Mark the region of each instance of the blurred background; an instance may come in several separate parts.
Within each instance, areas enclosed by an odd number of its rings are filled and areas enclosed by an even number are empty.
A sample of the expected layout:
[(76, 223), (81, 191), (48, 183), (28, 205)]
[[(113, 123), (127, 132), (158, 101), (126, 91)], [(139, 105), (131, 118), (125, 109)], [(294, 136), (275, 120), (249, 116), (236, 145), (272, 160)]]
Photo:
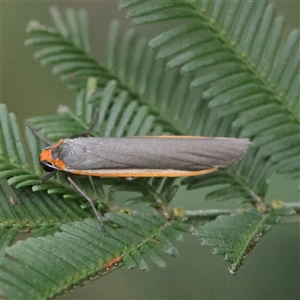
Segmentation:
[[(202, 246), (196, 237), (185, 235), (184, 242), (177, 244), (180, 252), (180, 258), (164, 257), (168, 265), (165, 271), (150, 263), (150, 272), (144, 272), (122, 268), (87, 285), (76, 289), (59, 298), (64, 299), (300, 299), (300, 265), (300, 234), (299, 225), (276, 226), (258, 242), (241, 271), (235, 276), (229, 275), (227, 268), (229, 264), (222, 261), (222, 257), (211, 254), (211, 248)], [(126, 19), (125, 12), (117, 9), (119, 3), (115, 1), (74, 2), (70, 1), (57, 2), (53, 1), (32, 2), (22, 1), (6, 1), (1, 3), (1, 102), (5, 103), (10, 111), (15, 113), (22, 128), (24, 119), (38, 115), (54, 114), (59, 104), (72, 106), (75, 98), (75, 92), (66, 88), (66, 84), (60, 81), (59, 76), (52, 75), (51, 67), (41, 67), (39, 63), (32, 58), (34, 47), (24, 47), (26, 36), (25, 30), (29, 20), (36, 20), (49, 26), (53, 24), (48, 11), (49, 6), (54, 5), (63, 10), (69, 7), (86, 9), (89, 15), (93, 56), (101, 61), (105, 59), (107, 33), (110, 21), (116, 18), (120, 20), (124, 29), (131, 27), (130, 20)], [(282, 176), (274, 175), (271, 180), (268, 200), (279, 199), (293, 202), (300, 200), (297, 192), (298, 182), (288, 180)], [(205, 191), (194, 191), (186, 192), (184, 188), (177, 193), (174, 206), (179, 205), (185, 209), (210, 208), (220, 207), (220, 203), (204, 201)], [(289, 33), (295, 27), (299, 28), (300, 4), (296, 1), (270, 1), (275, 3), (278, 15), (283, 15), (286, 19), (285, 33)], [(154, 37), (156, 32), (152, 25), (137, 27), (138, 32), (147, 37)], [(222, 203), (223, 208), (236, 207), (235, 203)]]

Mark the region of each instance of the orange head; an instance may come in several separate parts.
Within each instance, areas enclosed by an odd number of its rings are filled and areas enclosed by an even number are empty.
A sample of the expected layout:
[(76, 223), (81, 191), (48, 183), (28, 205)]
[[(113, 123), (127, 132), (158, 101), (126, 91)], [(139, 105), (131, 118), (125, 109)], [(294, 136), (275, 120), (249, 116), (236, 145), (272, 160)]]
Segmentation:
[(52, 150), (59, 146), (63, 141), (64, 140), (60, 140), (59, 142), (53, 145), (46, 148), (41, 152), (40, 157), (40, 163), (43, 168), (46, 172), (50, 172), (54, 170), (55, 169), (59, 170), (63, 170), (65, 169), (65, 165), (64, 161), (58, 158), (56, 158), (52, 157)]

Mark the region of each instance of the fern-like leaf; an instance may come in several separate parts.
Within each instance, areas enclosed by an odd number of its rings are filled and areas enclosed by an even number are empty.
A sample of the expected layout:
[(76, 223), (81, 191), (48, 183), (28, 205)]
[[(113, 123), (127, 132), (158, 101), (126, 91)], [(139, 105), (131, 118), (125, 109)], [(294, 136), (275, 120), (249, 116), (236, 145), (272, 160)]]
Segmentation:
[(65, 18), (61, 14), (57, 8), (53, 7), (49, 10), (55, 24), (55, 28), (45, 26), (35, 21), (31, 21), (28, 25), (27, 32), (33, 36), (25, 41), (25, 45), (33, 45), (39, 48), (34, 54), (34, 58), (39, 59), (42, 65), (51, 64), (53, 67), (53, 74), (60, 73), (62, 80), (71, 80), (70, 85), (78, 89), (85, 88), (87, 77), (92, 76), (98, 77), (103, 79), (104, 84), (110, 79), (115, 79), (105, 67), (101, 66), (98, 62), (89, 55), (90, 50), (87, 15), (84, 10), (76, 11), (70, 8), (67, 12)]
[[(110, 213), (105, 216), (116, 226), (123, 228), (122, 233), (118, 230), (107, 228), (108, 236), (104, 235), (99, 226), (98, 222), (87, 219), (83, 222), (77, 222), (66, 224), (61, 227), (62, 232), (57, 233), (53, 236), (41, 237), (34, 239), (30, 238), (25, 241), (20, 241), (5, 250), (9, 256), (3, 259), (0, 277), (2, 284), (2, 290), (6, 296), (12, 299), (49, 299), (93, 277), (104, 274), (115, 268), (124, 264), (131, 268), (139, 266), (142, 270), (148, 267), (143, 257), (145, 255), (160, 267), (165, 267), (165, 263), (161, 257), (163, 253), (177, 255), (177, 251), (173, 244), (173, 240), (182, 240), (182, 230), (192, 232), (193, 228), (189, 225), (179, 227), (176, 222), (170, 222), (156, 212), (147, 214), (135, 213), (130, 214), (122, 213)], [(34, 286), (30, 278), (35, 278)]]
[(0, 188), (1, 194), (1, 210), (0, 217), (2, 224), (6, 224), (5, 229), (9, 230), (18, 229), (20, 232), (24, 230), (29, 231), (34, 231), (41, 228), (50, 229), (55, 226), (75, 220), (82, 219), (88, 217), (88, 213), (81, 209), (75, 201), (66, 201), (54, 195), (46, 195), (41, 192), (33, 193), (29, 188), (15, 189), (16, 194), (20, 197), (15, 205), (10, 202), (6, 196), (2, 187)]
[[(209, 101), (209, 108), (214, 109), (223, 117), (233, 112), (237, 114), (232, 126), (239, 128), (243, 136), (252, 137), (253, 141), (252, 145), (261, 148), (265, 156), (269, 157), (279, 173), (286, 173), (292, 176), (299, 176), (300, 167), (299, 162), (300, 149), (299, 144), (299, 91), (297, 82), (299, 77), (299, 30), (293, 30), (286, 41), (281, 39), (283, 21), (282, 17), (275, 18), (275, 10), (273, 4), (269, 4), (265, 1), (253, 2), (238, 1), (227, 3), (200, 1), (166, 1), (153, 4), (146, 1), (136, 1), (131, 4), (127, 15), (132, 18), (134, 23), (139, 24), (151, 23), (164, 20), (171, 21), (185, 19), (185, 24), (180, 24), (156, 37), (150, 42), (150, 46), (160, 48), (157, 56), (168, 60), (167, 66), (171, 68), (179, 67), (182, 73), (193, 72), (192, 87), (200, 87), (204, 88), (203, 97)], [(285, 156), (285, 162), (280, 161)], [(122, 6), (127, 7), (125, 2)]]
[(292, 213), (291, 209), (282, 208), (265, 214), (260, 214), (255, 211), (251, 211), (239, 214), (236, 214), (228, 216), (220, 216), (216, 218), (216, 220), (206, 224), (199, 229), (199, 234), (201, 237), (201, 241), (203, 245), (213, 246), (213, 254), (216, 254), (224, 256), (224, 260), (229, 261), (231, 264), (228, 271), (232, 274), (236, 274), (236, 273), (245, 261), (246, 257), (265, 232), (270, 229), (272, 225), (277, 224), (281, 216), (288, 215)]

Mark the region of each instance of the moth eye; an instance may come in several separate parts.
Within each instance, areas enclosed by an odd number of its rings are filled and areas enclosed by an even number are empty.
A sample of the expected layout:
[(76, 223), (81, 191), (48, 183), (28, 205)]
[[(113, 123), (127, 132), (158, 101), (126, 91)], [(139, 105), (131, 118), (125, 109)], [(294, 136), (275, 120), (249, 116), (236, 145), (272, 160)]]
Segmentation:
[(41, 161), (40, 164), (46, 172), (50, 172), (54, 170), (55, 168), (51, 162), (43, 161)]

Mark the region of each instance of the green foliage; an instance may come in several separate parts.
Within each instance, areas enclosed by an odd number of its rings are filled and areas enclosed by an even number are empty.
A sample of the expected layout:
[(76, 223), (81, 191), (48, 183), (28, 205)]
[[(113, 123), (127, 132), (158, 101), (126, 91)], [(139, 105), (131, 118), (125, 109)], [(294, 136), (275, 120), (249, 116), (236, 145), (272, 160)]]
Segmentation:
[(280, 173), (287, 173), (291, 176), (299, 176), (299, 155), (300, 151), (299, 140), (299, 88), (298, 84), (299, 72), (299, 30), (293, 30), (285, 43), (280, 38), (283, 25), (283, 17), (275, 17), (275, 9), (273, 4), (269, 4), (265, 1), (252, 2), (186, 1), (165, 1), (154, 4), (146, 1), (134, 1), (129, 3), (123, 1), (123, 7), (131, 7), (127, 14), (136, 24), (144, 24), (161, 21), (171, 21), (184, 19), (184, 23), (173, 27), (150, 41), (150, 47), (159, 48), (157, 57), (167, 59), (167, 68), (180, 68), (181, 73), (193, 73), (191, 87), (203, 87), (203, 97), (209, 101), (209, 108), (213, 108), (222, 116), (235, 115), (232, 126), (239, 128), (240, 134), (252, 138), (252, 147), (259, 147), (265, 156), (269, 156), (272, 163), (276, 165), (276, 170)]
[[(94, 200), (99, 210), (104, 214), (108, 236), (104, 236), (97, 222), (88, 218), (93, 215), (85, 200), (70, 186), (65, 174), (58, 174), (43, 184), (35, 185), (43, 175), (38, 160), (39, 154), (46, 145), (41, 138), (54, 142), (86, 131), (93, 125), (90, 136), (107, 136), (160, 135), (165, 134), (248, 137), (252, 140), (251, 146), (243, 160), (227, 169), (201, 176), (186, 178), (181, 182), (189, 189), (213, 187), (206, 199), (220, 201), (234, 199), (253, 209), (220, 217), (199, 229), (203, 243), (215, 247), (214, 253), (222, 254), (231, 263), (230, 272), (235, 273), (257, 241), (277, 219), (299, 211), (299, 206), (280, 203), (278, 207), (264, 202), (270, 178), (275, 171), (294, 177), (299, 176), (299, 120), (297, 115), (299, 92), (297, 82), (299, 62), (298, 47), (299, 33), (293, 30), (286, 42), (281, 38), (282, 18), (275, 18), (274, 8), (265, 2), (173, 1), (157, 2), (129, 0), (121, 2), (120, 7), (129, 8), (128, 15), (137, 24), (171, 21), (173, 27), (150, 41), (150, 46), (158, 49), (152, 50), (145, 39), (139, 37), (133, 29), (122, 34), (117, 20), (111, 23), (108, 40), (106, 61), (100, 64), (90, 54), (87, 17), (85, 11), (68, 9), (64, 17), (55, 7), (50, 9), (54, 24), (54, 28), (30, 21), (27, 30), (30, 36), (24, 44), (36, 46), (34, 57), (43, 64), (50, 64), (70, 86), (78, 90), (74, 109), (61, 105), (57, 115), (30, 118), (26, 123), (24, 142), (14, 114), (8, 112), (4, 104), (0, 106), (1, 135), (0, 178), (6, 180), (20, 199), (20, 204), (13, 206), (5, 191), (0, 188), (1, 248), (2, 266), (0, 275), (4, 294), (10, 298), (49, 299), (98, 274), (103, 275), (119, 266), (138, 267), (143, 270), (148, 269), (144, 255), (161, 267), (166, 267), (161, 254), (179, 255), (172, 241), (183, 239), (180, 231), (193, 232), (193, 227), (187, 223), (197, 220), (202, 223), (229, 211), (217, 210), (213, 215), (184, 212), (181, 208), (173, 209), (169, 206), (178, 189), (178, 181), (170, 178), (144, 178), (128, 181), (123, 179), (93, 178), (73, 176), (73, 180)], [(19, 232), (32, 232), (36, 237), (12, 244)], [(116, 192), (131, 192), (124, 203), (119, 203)], [(145, 213), (135, 211), (141, 203), (152, 207)]]
[(208, 223), (201, 227), (199, 234), (202, 238), (201, 239), (202, 244), (205, 245), (213, 246), (213, 254), (223, 255), (225, 260), (232, 263), (229, 268), (229, 272), (232, 274), (236, 274), (236, 273), (243, 263), (247, 255), (252, 249), (264, 233), (270, 229), (271, 225), (278, 223), (278, 217), (291, 214), (292, 211), (284, 208), (261, 215), (256, 211), (248, 211), (243, 213), (226, 216), (218, 216), (215, 221)]
[[(66, 224), (61, 227), (62, 232), (57, 232), (54, 236), (40, 237), (18, 242), (7, 250), (8, 257), (3, 259), (1, 277), (4, 281), (1, 287), (7, 296), (12, 298), (33, 299), (49, 299), (63, 292), (79, 282), (88, 279), (92, 276), (105, 274), (113, 268), (126, 264), (129, 268), (138, 267), (143, 270), (148, 269), (148, 265), (142, 256), (145, 255), (160, 267), (165, 267), (165, 263), (158, 253), (165, 253), (177, 256), (177, 251), (171, 240), (182, 240), (182, 234), (178, 229), (183, 230), (182, 226), (178, 227), (176, 222), (169, 222), (160, 213), (155, 212), (147, 214), (135, 213), (130, 214), (122, 213), (107, 213), (105, 218), (126, 230), (120, 231), (108, 228), (108, 236), (104, 235), (96, 221), (88, 219), (83, 221)], [(188, 232), (194, 231), (192, 226), (186, 225), (184, 230)], [(118, 257), (116, 264), (106, 264)], [(136, 238), (128, 237), (128, 233), (134, 234)], [(33, 285), (31, 278), (36, 278)], [(141, 238), (141, 242), (137, 242), (137, 238)]]

